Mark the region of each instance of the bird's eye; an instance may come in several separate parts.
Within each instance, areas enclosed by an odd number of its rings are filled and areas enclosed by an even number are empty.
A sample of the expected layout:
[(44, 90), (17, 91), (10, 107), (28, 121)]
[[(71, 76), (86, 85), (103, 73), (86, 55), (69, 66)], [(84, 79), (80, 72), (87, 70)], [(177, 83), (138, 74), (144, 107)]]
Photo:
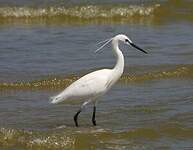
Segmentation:
[(125, 42), (129, 42), (129, 40), (127, 39), (125, 39)]

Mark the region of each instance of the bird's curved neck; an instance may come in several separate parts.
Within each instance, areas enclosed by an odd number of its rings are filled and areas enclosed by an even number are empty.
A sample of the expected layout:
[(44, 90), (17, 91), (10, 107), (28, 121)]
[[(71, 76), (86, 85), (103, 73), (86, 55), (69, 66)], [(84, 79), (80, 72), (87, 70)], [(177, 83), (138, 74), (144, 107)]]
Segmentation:
[(122, 75), (124, 68), (124, 57), (120, 49), (119, 50), (118, 41), (117, 39), (113, 39), (112, 41), (113, 49), (115, 53), (115, 55), (117, 59), (117, 61), (115, 67), (114, 66), (113, 71), (117, 72), (121, 75)]

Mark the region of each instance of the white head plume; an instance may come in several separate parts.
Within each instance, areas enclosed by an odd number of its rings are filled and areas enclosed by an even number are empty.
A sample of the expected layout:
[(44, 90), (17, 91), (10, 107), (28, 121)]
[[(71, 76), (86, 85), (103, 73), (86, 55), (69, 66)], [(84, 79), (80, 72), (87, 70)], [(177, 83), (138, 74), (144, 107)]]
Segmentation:
[(99, 45), (103, 43), (105, 43), (101, 46), (96, 50), (95, 51), (96, 54), (98, 52), (109, 43), (112, 41), (112, 38), (108, 39), (107, 39), (96, 44)]

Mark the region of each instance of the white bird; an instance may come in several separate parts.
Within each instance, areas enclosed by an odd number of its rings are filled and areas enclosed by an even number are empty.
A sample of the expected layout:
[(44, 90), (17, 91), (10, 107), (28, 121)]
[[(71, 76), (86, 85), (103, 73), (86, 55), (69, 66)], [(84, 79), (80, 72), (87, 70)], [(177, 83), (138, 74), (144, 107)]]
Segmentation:
[(120, 34), (112, 38), (103, 42), (104, 44), (98, 49), (94, 52), (97, 52), (110, 42), (112, 42), (113, 52), (114, 52), (117, 59), (116, 65), (115, 65), (113, 69), (103, 69), (92, 72), (82, 77), (70, 85), (63, 91), (59, 94), (57, 96), (51, 97), (51, 103), (55, 104), (69, 100), (70, 101), (75, 101), (82, 102), (82, 104), (80, 108), (74, 116), (74, 121), (76, 126), (78, 127), (78, 122), (77, 120), (80, 113), (85, 107), (88, 104), (92, 102), (94, 105), (93, 110), (92, 121), (93, 125), (96, 125), (95, 115), (96, 111), (96, 105), (99, 97), (103, 95), (116, 83), (123, 73), (124, 67), (124, 57), (120, 49), (119, 48), (119, 41), (121, 41), (126, 44), (130, 45), (141, 51), (145, 53), (147, 53), (147, 52), (135, 45), (126, 35)]

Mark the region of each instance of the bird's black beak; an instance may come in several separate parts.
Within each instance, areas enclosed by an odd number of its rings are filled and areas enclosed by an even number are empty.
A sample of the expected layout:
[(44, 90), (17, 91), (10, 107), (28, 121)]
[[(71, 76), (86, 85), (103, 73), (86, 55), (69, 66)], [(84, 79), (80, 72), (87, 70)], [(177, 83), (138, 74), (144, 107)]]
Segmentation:
[(147, 52), (141, 48), (131, 42), (128, 42), (131, 46), (145, 53), (146, 55), (147, 53)]

